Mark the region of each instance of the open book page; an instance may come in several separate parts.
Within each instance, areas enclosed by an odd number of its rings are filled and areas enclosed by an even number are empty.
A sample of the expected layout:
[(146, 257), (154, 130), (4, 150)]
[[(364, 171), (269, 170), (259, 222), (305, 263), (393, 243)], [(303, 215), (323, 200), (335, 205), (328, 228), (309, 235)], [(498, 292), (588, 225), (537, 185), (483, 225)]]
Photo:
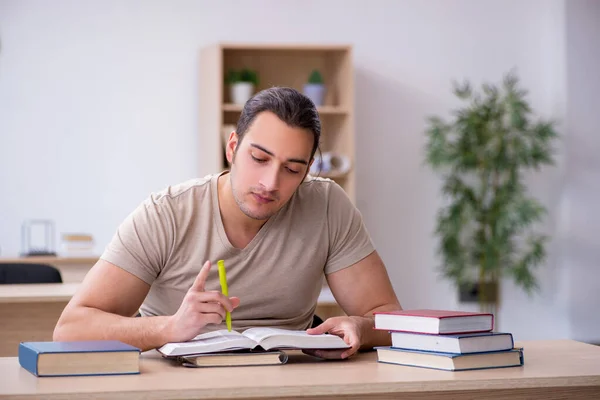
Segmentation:
[(157, 349), (160, 353), (166, 356), (178, 356), (194, 354), (199, 354), (229, 351), (244, 349), (251, 349), (257, 346), (257, 343), (236, 331), (219, 330), (198, 335), (190, 341), (185, 342), (168, 343)]
[(341, 338), (335, 335), (326, 334), (316, 335), (311, 335), (303, 331), (296, 331), (274, 328), (251, 328), (244, 331), (243, 335), (251, 339), (260, 345), (263, 349), (267, 350), (279, 348), (308, 349), (340, 349), (349, 347)]

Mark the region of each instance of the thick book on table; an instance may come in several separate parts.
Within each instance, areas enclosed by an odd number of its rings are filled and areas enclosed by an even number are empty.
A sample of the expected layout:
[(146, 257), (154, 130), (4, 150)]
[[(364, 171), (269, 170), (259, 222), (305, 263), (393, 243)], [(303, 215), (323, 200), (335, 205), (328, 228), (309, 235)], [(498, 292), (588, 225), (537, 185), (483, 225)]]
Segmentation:
[(483, 353), (459, 354), (421, 351), (404, 349), (399, 349), (391, 347), (377, 347), (378, 362), (426, 368), (454, 371), (497, 368), (522, 366), (524, 364), (523, 351), (522, 347), (504, 351), (489, 352)]
[(456, 334), (441, 335), (417, 333), (395, 331), (391, 333), (392, 347), (416, 350), (462, 354), (509, 350), (514, 347), (514, 341), (511, 333), (495, 332)]
[(303, 331), (297, 331), (274, 328), (250, 328), (241, 333), (234, 331), (220, 330), (202, 334), (187, 342), (168, 343), (156, 349), (165, 357), (182, 356), (233, 351), (244, 349), (248, 350), (260, 348), (260, 350), (303, 349), (346, 349), (350, 347), (343, 339), (335, 335), (327, 334), (311, 335)]
[(387, 312), (375, 312), (375, 328), (380, 330), (401, 331), (419, 333), (443, 334), (471, 333), (492, 331), (494, 324), (494, 316), (490, 313), (469, 312), (461, 311), (419, 309), (415, 310), (407, 310)]
[(140, 349), (118, 341), (89, 341), (55, 342), (21, 342), (18, 351), (18, 359), (21, 366), (36, 376), (108, 375), (119, 374), (138, 374)]
[(285, 364), (288, 359), (288, 355), (282, 351), (236, 351), (220, 353), (208, 353), (177, 357), (184, 367), (207, 367), (230, 366), (251, 366), (276, 365)]

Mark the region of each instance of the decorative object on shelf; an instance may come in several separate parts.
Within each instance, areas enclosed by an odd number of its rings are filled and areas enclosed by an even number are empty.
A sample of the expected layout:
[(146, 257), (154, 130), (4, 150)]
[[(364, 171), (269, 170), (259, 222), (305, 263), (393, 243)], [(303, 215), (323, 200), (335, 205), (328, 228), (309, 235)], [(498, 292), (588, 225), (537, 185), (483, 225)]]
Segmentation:
[(325, 152), (321, 154), (315, 154), (315, 160), (311, 166), (309, 173), (312, 175), (317, 175), (321, 174), (326, 175), (332, 175), (341, 176), (350, 172), (351, 164), (350, 160), (347, 156), (333, 152)]
[(91, 256), (95, 254), (94, 241), (92, 234), (82, 233), (63, 233), (61, 242), (62, 252), (61, 256), (70, 257), (78, 257)]
[(321, 73), (317, 70), (313, 70), (310, 75), (308, 79), (308, 83), (304, 85), (303, 93), (313, 101), (316, 106), (320, 106), (324, 105), (325, 87)]
[(437, 117), (430, 118), (427, 130), (426, 163), (442, 175), (444, 199), (448, 203), (438, 212), (436, 229), (442, 264), (441, 273), (469, 295), (476, 298), (482, 311), (496, 312), (498, 300), (494, 298), (500, 277), (509, 276), (530, 295), (538, 287), (533, 269), (545, 260), (547, 236), (533, 233), (532, 224), (542, 221), (546, 211), (543, 205), (528, 195), (524, 173), (553, 163), (552, 141), (558, 136), (552, 121), (533, 120), (531, 107), (525, 98), (527, 91), (519, 87), (516, 75), (511, 72), (504, 76), (502, 88), (484, 83), (481, 93), (476, 92), (469, 83), (455, 84), (454, 94), (467, 104), (453, 113), (455, 119), (448, 123)]
[(229, 70), (226, 81), (229, 85), (231, 102), (235, 104), (242, 105), (246, 103), (253, 95), (258, 84), (258, 75), (256, 71), (246, 68), (239, 70)]
[(27, 220), (22, 225), (22, 256), (57, 256), (54, 247), (55, 233), (54, 222), (51, 220), (39, 220)]

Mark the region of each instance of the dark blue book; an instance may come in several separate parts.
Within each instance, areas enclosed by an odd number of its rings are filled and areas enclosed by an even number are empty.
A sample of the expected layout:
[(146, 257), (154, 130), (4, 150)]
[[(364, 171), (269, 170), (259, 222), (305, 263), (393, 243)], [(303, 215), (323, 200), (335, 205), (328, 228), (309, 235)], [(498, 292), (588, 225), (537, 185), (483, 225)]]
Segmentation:
[(515, 348), (510, 350), (481, 353), (461, 354), (421, 351), (415, 350), (401, 349), (390, 347), (377, 347), (378, 362), (426, 368), (454, 371), (495, 368), (516, 367), (524, 365), (523, 348)]
[(61, 376), (94, 375), (139, 374), (139, 361), (140, 349), (118, 341), (89, 341), (55, 342), (21, 342), (19, 346), (18, 355), (19, 362), (22, 367), (36, 376)]
[(391, 332), (392, 347), (413, 350), (419, 350), (436, 352), (462, 354), (475, 353), (481, 353), (495, 351), (503, 351), (513, 349), (514, 345), (513, 337), (511, 333), (499, 332), (490, 332), (461, 334), (441, 335), (406, 332)]

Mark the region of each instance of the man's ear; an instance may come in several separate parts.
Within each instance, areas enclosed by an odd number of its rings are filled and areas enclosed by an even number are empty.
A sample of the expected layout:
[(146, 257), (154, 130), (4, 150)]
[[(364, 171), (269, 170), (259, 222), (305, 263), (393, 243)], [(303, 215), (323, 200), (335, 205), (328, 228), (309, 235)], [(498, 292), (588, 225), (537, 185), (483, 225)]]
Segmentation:
[(227, 160), (230, 165), (233, 164), (236, 149), (239, 141), (239, 137), (235, 131), (232, 131), (229, 136), (226, 146), (226, 156)]
[(305, 175), (303, 179), (303, 181), (306, 180), (306, 179), (309, 174), (310, 169), (314, 161), (314, 156), (309, 163), (305, 173)]

